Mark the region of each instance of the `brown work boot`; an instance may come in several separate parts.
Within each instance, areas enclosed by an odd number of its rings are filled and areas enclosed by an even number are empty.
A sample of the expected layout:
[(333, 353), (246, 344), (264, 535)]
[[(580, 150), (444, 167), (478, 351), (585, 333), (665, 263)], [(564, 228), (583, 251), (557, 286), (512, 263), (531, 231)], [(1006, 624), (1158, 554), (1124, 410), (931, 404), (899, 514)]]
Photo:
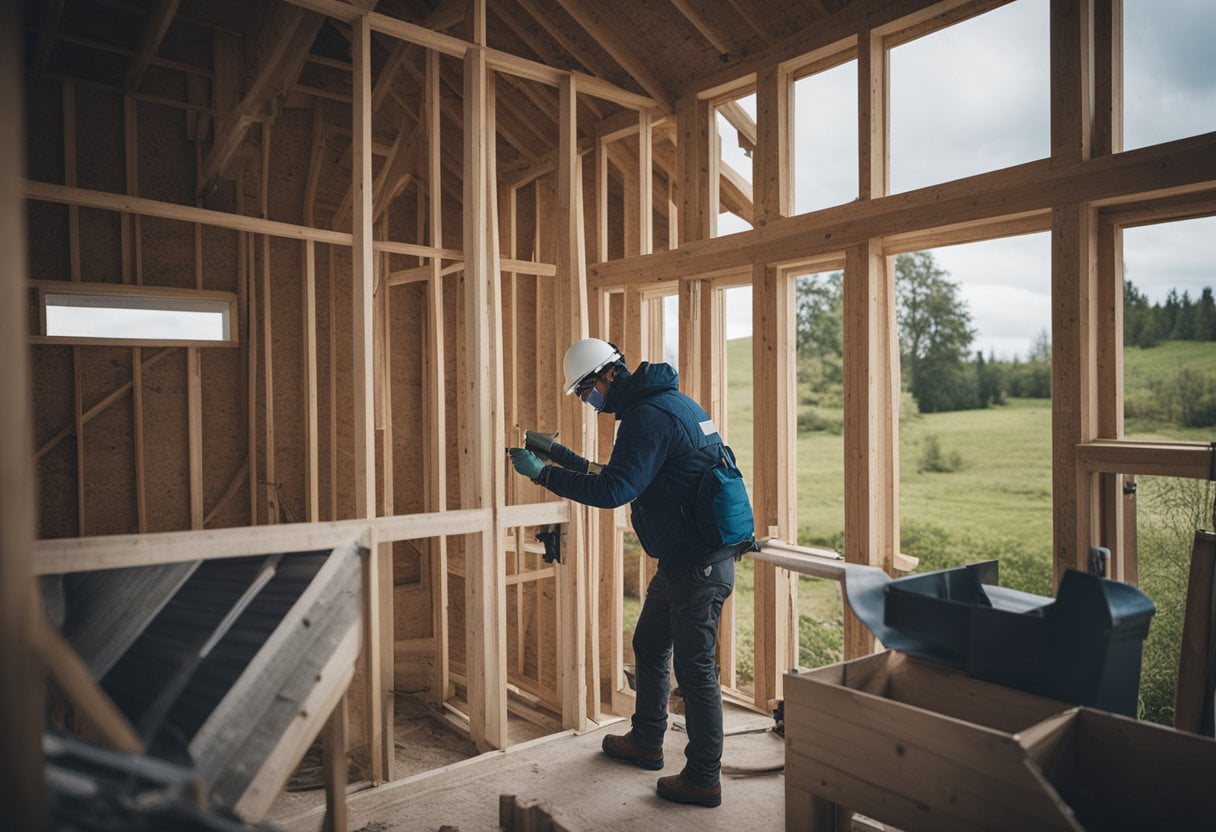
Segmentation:
[(701, 788), (694, 786), (686, 781), (682, 773), (660, 778), (657, 782), (657, 795), (664, 799), (684, 804), (698, 805), (712, 808), (721, 805), (721, 786), (719, 782), (709, 787)]
[(631, 732), (625, 735), (608, 735), (603, 738), (602, 749), (605, 754), (616, 759), (634, 763), (643, 769), (652, 770), (659, 770), (663, 768), (663, 748), (648, 748), (636, 744)]

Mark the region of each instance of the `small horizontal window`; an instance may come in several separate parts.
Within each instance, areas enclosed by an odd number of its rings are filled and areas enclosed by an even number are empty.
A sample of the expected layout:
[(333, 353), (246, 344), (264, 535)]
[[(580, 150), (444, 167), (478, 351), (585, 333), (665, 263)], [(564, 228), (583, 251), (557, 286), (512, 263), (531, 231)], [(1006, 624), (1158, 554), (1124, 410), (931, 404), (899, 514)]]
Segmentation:
[(227, 345), (235, 342), (234, 314), (235, 296), (228, 293), (157, 289), (152, 287), (92, 287), (54, 285), (52, 289), (44, 283), (39, 288), (42, 330), (35, 340), (80, 343), (168, 343), (187, 342), (210, 345)]

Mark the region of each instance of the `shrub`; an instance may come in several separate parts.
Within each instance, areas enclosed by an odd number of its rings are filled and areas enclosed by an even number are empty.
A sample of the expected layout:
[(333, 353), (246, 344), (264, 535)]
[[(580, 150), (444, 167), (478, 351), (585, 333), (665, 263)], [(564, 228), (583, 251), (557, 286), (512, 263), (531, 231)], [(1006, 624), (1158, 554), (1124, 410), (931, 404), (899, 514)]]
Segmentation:
[(834, 435), (841, 435), (843, 428), (843, 419), (839, 411), (825, 413), (819, 410), (811, 408), (804, 410), (799, 414), (797, 422), (797, 429), (799, 433), (822, 431)]
[(799, 654), (798, 663), (800, 667), (819, 667), (840, 662), (843, 657), (843, 624), (842, 620), (817, 621), (806, 615), (799, 615)]
[(961, 456), (957, 451), (946, 452), (942, 450), (940, 441), (935, 434), (929, 434), (924, 439), (918, 470), (921, 473), (929, 472), (948, 473), (960, 470), (963, 464)]

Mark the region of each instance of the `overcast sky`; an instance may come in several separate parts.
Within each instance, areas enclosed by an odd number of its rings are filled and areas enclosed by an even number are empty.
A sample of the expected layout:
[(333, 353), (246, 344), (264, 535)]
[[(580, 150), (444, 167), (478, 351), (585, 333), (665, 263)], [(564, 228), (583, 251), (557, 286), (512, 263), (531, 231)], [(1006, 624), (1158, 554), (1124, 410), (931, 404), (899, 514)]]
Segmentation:
[[(1048, 0), (1018, 0), (1004, 7), (893, 49), (890, 58), (891, 192), (904, 191), (1049, 156)], [(1127, 150), (1216, 129), (1216, 3), (1211, 0), (1124, 0), (1124, 145)], [(1050, 328), (1050, 235), (1042, 234), (936, 249), (935, 258), (960, 286), (978, 333), (974, 347), (1003, 356), (1024, 355), (1036, 333)], [(856, 199), (856, 63), (850, 63), (797, 82), (795, 89), (795, 210), (802, 213)], [(1126, 230), (1124, 241), (1125, 274), (1153, 301), (1162, 301), (1171, 287), (1197, 297), (1204, 286), (1216, 286), (1216, 218)], [(750, 289), (733, 291), (728, 308), (727, 338), (750, 335)], [(720, 120), (724, 158), (750, 179), (751, 161), (737, 149), (734, 131)], [(720, 235), (749, 227), (731, 214), (719, 220)], [(754, 96), (742, 102), (754, 114)]]

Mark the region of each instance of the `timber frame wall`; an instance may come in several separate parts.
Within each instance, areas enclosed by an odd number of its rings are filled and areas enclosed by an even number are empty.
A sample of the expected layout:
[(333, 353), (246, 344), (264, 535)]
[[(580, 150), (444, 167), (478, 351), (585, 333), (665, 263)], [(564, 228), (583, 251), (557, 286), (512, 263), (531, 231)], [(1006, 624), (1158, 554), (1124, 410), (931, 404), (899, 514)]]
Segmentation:
[[(187, 510), (178, 531), (165, 531), (146, 506), (139, 416), (135, 416), (137, 535), (86, 536), (84, 461), (89, 411), (80, 393), (80, 346), (71, 346), (72, 398), (78, 499), (50, 504), (78, 512), (76, 532), (34, 543), (29, 382), (24, 362), (2, 362), (9, 392), (0, 412), (8, 441), (0, 450), (3, 719), (14, 755), (37, 762), (37, 738), (28, 730), (37, 707), (34, 685), (22, 684), (31, 575), (333, 547), (356, 538), (370, 548), (364, 579), (364, 668), (350, 691), (361, 725), (351, 743), (368, 747), (372, 782), (392, 781), (394, 672), (418, 649), (426, 649), (437, 702), (463, 687), (462, 723), (482, 750), (507, 747), (508, 676), (523, 667), (523, 647), (508, 644), (508, 587), (548, 579), (555, 594), (550, 633), (557, 643), (552, 688), (531, 693), (560, 712), (560, 727), (580, 729), (606, 709), (627, 715), (632, 705), (623, 680), (620, 612), (623, 516), (554, 500), (510, 474), (502, 453), (526, 418), (553, 411), (563, 443), (601, 460), (611, 446), (612, 426), (554, 390), (563, 346), (589, 334), (615, 339), (630, 357), (650, 358), (661, 345), (661, 296), (677, 294), (680, 308), (680, 373), (684, 389), (724, 423), (722, 287), (750, 282), (753, 288), (755, 475), (751, 484), (760, 535), (795, 539), (794, 273), (809, 266), (844, 269), (846, 559), (894, 570), (898, 549), (898, 367), (892, 258), (896, 252), (1043, 230), (1052, 231), (1053, 499), (1055, 572), (1082, 566), (1091, 543), (1112, 548), (1115, 577), (1135, 580), (1134, 548), (1126, 546), (1122, 476), (1147, 473), (1208, 477), (1210, 454), (1205, 444), (1122, 442), (1120, 229), (1131, 224), (1216, 213), (1216, 133), (1121, 153), (1120, 0), (1051, 2), (1051, 157), (896, 195), (887, 195), (886, 54), (890, 45), (999, 5), (991, 0), (853, 2), (820, 26), (795, 34), (703, 83), (698, 93), (670, 103), (487, 48), (485, 0), (473, 2), (468, 42), (335, 0), (291, 0), (349, 25), (352, 47), (350, 233), (265, 219), (268, 176), (259, 176), (260, 210), (240, 203), (223, 212), (141, 197), (130, 172), (122, 194), (78, 187), (70, 159), (61, 184), (30, 180), (1, 190), (0, 227), (9, 275), (23, 275), (23, 204), (66, 205), (74, 229), (82, 209), (119, 214), (125, 262), (138, 274), (138, 225), (152, 218), (235, 232), (233, 290), (247, 319), (228, 364), (241, 381), (234, 431), (248, 440), (209, 515), (205, 504), (201, 348), (186, 348)], [(801, 67), (858, 57), (859, 200), (798, 216), (791, 212), (791, 80)], [(418, 212), (428, 243), (391, 242), (372, 201), (385, 184), (373, 178), (371, 33), (426, 49), (426, 98), (417, 138), (426, 148)], [(304, 517), (282, 524), (275, 465), (276, 394), (273, 384), (269, 262), (294, 245), (305, 312), (300, 330)], [(494, 149), (496, 79), (508, 76), (556, 88), (559, 117), (558, 152), (539, 169), (498, 177)], [(758, 94), (751, 231), (715, 238), (714, 224), (721, 193), (714, 106), (751, 91)], [(795, 578), (770, 559), (756, 562), (755, 707), (766, 710), (781, 696), (781, 674), (797, 662)], [(418, 348), (425, 356), (420, 424), (402, 426), (425, 473), (421, 512), (394, 506), (393, 349)], [(444, 249), (441, 162), (439, 57), (454, 57), (463, 64), (462, 247)], [(419, 540), (434, 581), (425, 600), (434, 626), (423, 645), (394, 642), (394, 543)], [(352, 465), (338, 461), (333, 380), (327, 420), (317, 381), (319, 271), (328, 276), (328, 372), (350, 374)], [(660, 124), (677, 135), (676, 183), (668, 192), (668, 250), (656, 252), (651, 137)], [(609, 261), (608, 161), (621, 168), (620, 140), (637, 141), (625, 198), (624, 257)], [(425, 325), (406, 347), (398, 345), (387, 290), (414, 285)], [(525, 543), (524, 527), (565, 523), (563, 563), (543, 569)], [(578, 101), (590, 95), (636, 112), (595, 126), (590, 149), (578, 142)], [(449, 655), (449, 557), (461, 563), (464, 661)], [(198, 170), (199, 186), (210, 189), (258, 114), (251, 110)], [(5, 65), (1, 131), (21, 125), (15, 49), (0, 49)], [(8, 355), (28, 348), (20, 342), (25, 286), (8, 277)], [(531, 187), (535, 229), (529, 263), (516, 258), (521, 195)], [(517, 338), (523, 285), (533, 286), (537, 331), (555, 325), (547, 341)], [(145, 371), (164, 356), (133, 351), (129, 391), (139, 413)], [(4, 135), (0, 186), (21, 179), (20, 141)], [(11, 806), (33, 818), (40, 811), (36, 788), (10, 777)], [(872, 651), (872, 637), (847, 615), (846, 657)], [(207, 528), (238, 493), (248, 499), (230, 528)], [(334, 318), (348, 313), (353, 356), (336, 346)], [(539, 583), (531, 596), (514, 589), (519, 621), (541, 602)], [(80, 249), (72, 245), (69, 278), (80, 281)], [(333, 286), (349, 270), (349, 296), (338, 300)], [(411, 269), (388, 268), (397, 255), (417, 258)], [(733, 669), (733, 642), (726, 637), (722, 664)], [(351, 495), (353, 507), (339, 510), (338, 493)]]

